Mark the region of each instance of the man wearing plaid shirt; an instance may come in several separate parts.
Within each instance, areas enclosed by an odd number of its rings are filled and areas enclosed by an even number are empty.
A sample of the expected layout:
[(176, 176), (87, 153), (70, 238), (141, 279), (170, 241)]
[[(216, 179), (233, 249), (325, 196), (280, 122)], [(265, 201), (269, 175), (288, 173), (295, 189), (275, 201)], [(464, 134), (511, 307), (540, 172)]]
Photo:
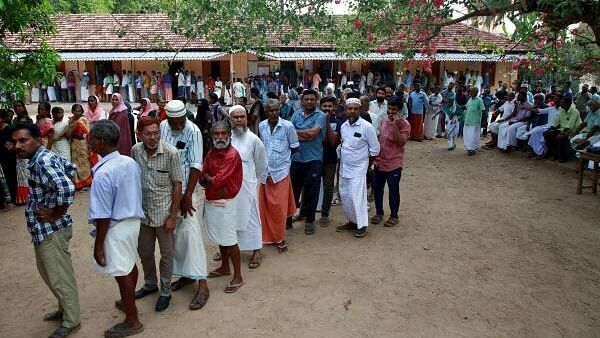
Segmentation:
[(66, 209), (74, 202), (75, 187), (69, 177), (74, 175), (76, 170), (75, 166), (54, 153), (41, 146), (40, 131), (36, 125), (28, 123), (17, 125), (12, 133), (16, 151), (19, 157), (29, 159), (29, 198), (26, 205), (25, 214), (28, 230), (32, 237), (38, 271), (44, 281), (58, 300), (58, 311), (47, 314), (43, 319), (49, 321), (62, 321), (62, 325), (54, 331), (51, 337), (66, 337), (80, 328), (80, 311), (78, 293), (70, 254), (68, 250), (70, 240), (72, 236), (72, 220)]

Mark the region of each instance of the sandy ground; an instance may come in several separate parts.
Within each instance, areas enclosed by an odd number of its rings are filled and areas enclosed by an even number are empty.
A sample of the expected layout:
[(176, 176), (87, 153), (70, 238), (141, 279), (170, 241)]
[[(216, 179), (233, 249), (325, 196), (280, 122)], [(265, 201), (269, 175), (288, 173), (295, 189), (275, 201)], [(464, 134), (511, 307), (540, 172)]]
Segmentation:
[[(155, 295), (137, 302), (141, 317), (146, 329), (139, 337), (245, 337), (256, 336), (353, 337), (600, 337), (600, 197), (587, 192), (582, 195), (575, 195), (576, 181), (573, 162), (561, 167), (554, 162), (526, 159), (523, 154), (501, 154), (495, 151), (483, 151), (473, 157), (467, 157), (462, 150), (447, 152), (444, 140), (410, 143), (402, 181), (401, 225), (391, 228), (371, 225), (369, 236), (357, 240), (348, 233), (336, 233), (334, 226), (344, 222), (340, 206), (332, 209), (333, 224), (327, 228), (319, 228), (315, 236), (305, 237), (301, 226), (289, 231), (289, 253), (279, 255), (273, 247), (265, 248), (263, 266), (256, 270), (247, 269), (248, 255), (244, 255), (243, 273), (247, 284), (234, 294), (225, 294), (223, 290), (229, 279), (210, 279), (211, 297), (204, 310), (193, 312), (187, 308), (195, 289), (188, 287), (175, 293), (170, 308), (161, 314), (154, 312)], [(0, 240), (0, 291), (6, 307), (0, 318), (0, 337), (46, 337), (57, 325), (40, 320), (44, 313), (55, 309), (56, 302), (36, 271), (34, 256), (24, 222), (23, 207), (1, 215)], [(100, 337), (105, 329), (124, 317), (113, 305), (119, 294), (114, 280), (95, 274), (92, 265), (92, 240), (86, 220), (88, 193), (78, 193), (72, 212), (75, 222), (71, 249), (81, 299), (82, 329), (73, 337)], [(210, 244), (208, 254), (211, 258), (216, 248)], [(217, 267), (216, 262), (210, 261), (209, 268)]]

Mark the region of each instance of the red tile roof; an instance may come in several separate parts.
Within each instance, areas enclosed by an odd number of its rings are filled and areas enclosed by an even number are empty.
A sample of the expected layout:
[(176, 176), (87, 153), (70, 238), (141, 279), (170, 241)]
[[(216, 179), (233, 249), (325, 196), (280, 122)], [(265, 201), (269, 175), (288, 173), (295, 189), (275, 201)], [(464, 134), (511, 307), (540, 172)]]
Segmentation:
[[(166, 43), (176, 49), (190, 50), (207, 49), (218, 50), (217, 46), (199, 37), (186, 43), (185, 37), (173, 33), (170, 28), (171, 21), (163, 14), (71, 14), (54, 16), (57, 24), (57, 34), (49, 39), (49, 43), (56, 49), (60, 51), (95, 51), (138, 50), (170, 50), (165, 47), (157, 47)], [(479, 39), (488, 44), (514, 51), (524, 51), (527, 47), (516, 45), (506, 38), (473, 28), (464, 24), (457, 24), (442, 28), (442, 35), (434, 39), (439, 51), (457, 51), (480, 52), (480, 47), (475, 44), (469, 46), (465, 49), (460, 44), (460, 40), (470, 40)], [(332, 46), (310, 38), (309, 30), (305, 30), (298, 40), (286, 45), (281, 44), (277, 34), (271, 34), (269, 39), (277, 49), (318, 49), (331, 50)], [(12, 48), (23, 51), (37, 48), (37, 42), (28, 45), (20, 42), (14, 37), (8, 36), (6, 42)]]

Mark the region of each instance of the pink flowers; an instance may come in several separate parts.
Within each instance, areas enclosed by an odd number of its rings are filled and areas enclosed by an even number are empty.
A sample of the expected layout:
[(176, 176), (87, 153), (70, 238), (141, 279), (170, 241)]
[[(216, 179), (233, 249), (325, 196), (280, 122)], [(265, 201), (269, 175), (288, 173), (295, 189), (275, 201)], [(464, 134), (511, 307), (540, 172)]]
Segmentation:
[(433, 0), (433, 2), (434, 6), (439, 8), (439, 7), (443, 6), (444, 2), (444, 0)]
[(361, 23), (360, 19), (355, 19), (354, 24), (354, 26), (356, 29), (360, 29), (362, 26), (362, 21)]

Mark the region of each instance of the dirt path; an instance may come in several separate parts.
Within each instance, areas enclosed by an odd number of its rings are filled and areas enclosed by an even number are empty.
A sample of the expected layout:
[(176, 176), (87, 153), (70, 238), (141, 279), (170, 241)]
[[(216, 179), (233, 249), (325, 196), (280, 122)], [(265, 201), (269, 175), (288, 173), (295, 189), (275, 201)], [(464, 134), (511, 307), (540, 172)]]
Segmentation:
[[(227, 279), (210, 280), (211, 297), (205, 309), (194, 313), (186, 309), (194, 291), (190, 287), (174, 294), (171, 307), (162, 314), (154, 313), (154, 297), (137, 302), (146, 331), (138, 337), (228, 337), (239, 336), (366, 337), (600, 337), (600, 196), (575, 194), (576, 176), (572, 169), (574, 165), (560, 166), (552, 162), (525, 159), (522, 154), (501, 154), (494, 151), (486, 151), (468, 158), (463, 151), (447, 152), (443, 140), (409, 144), (407, 161), (401, 184), (401, 225), (394, 228), (370, 227), (370, 236), (358, 240), (345, 233), (336, 233), (333, 226), (344, 221), (340, 206), (332, 207), (333, 225), (319, 229), (314, 237), (305, 237), (300, 227), (289, 233), (289, 252), (280, 256), (273, 247), (266, 248), (263, 266), (257, 270), (242, 270), (247, 283), (236, 295), (223, 294)], [(0, 317), (0, 337), (43, 337), (56, 325), (40, 321), (43, 314), (55, 308), (55, 301), (37, 273), (32, 249), (24, 223), (23, 208), (1, 215), (0, 238), (0, 288), (6, 309)], [(73, 337), (100, 337), (105, 329), (123, 318), (121, 313), (112, 306), (119, 293), (115, 281), (94, 273), (92, 266), (92, 242), (86, 222), (87, 193), (78, 193), (72, 213), (76, 222), (71, 248), (81, 300), (83, 328)], [(209, 258), (217, 250), (210, 245)], [(244, 255), (245, 268), (249, 257)]]

